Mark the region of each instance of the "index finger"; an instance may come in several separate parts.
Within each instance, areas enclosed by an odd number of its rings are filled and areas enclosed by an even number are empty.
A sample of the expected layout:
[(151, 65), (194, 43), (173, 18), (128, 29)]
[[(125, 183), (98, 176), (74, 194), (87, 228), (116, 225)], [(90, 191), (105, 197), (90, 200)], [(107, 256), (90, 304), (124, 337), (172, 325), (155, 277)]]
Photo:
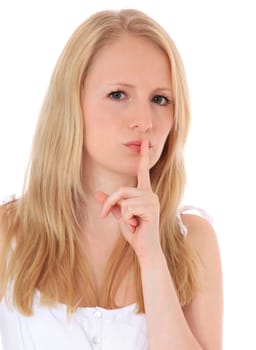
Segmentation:
[(149, 170), (150, 166), (149, 159), (149, 143), (147, 139), (146, 139), (142, 141), (141, 146), (140, 153), (140, 157), (137, 174), (137, 188), (142, 189), (151, 189), (151, 184)]

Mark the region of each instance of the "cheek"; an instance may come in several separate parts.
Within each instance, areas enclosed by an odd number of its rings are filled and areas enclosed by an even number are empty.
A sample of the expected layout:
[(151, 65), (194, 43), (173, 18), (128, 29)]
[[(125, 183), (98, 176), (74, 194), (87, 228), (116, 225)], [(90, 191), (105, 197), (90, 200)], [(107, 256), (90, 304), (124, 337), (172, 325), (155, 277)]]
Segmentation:
[(87, 149), (90, 150), (97, 148), (106, 149), (111, 145), (110, 139), (116, 139), (120, 133), (121, 128), (120, 123), (118, 123), (108, 111), (102, 111), (102, 109), (96, 108), (87, 108), (84, 112), (84, 144)]
[(160, 126), (159, 124), (159, 134), (161, 134), (163, 140), (165, 141), (171, 131), (174, 126), (174, 121), (173, 119), (169, 120), (171, 119), (168, 119), (164, 120), (161, 124)]
[(87, 106), (87, 108), (84, 108), (83, 111), (84, 126), (85, 132), (86, 134), (95, 133), (99, 133), (109, 126), (109, 121), (105, 113), (100, 109), (94, 106)]
[(112, 107), (113, 106), (109, 105), (109, 101), (105, 101), (97, 100), (98, 99), (92, 100), (92, 102), (89, 98), (88, 101), (84, 101), (83, 112), (84, 119), (85, 125), (87, 124), (90, 126), (101, 126), (101, 128), (104, 126), (108, 127), (112, 124), (114, 123), (118, 125), (121, 119), (120, 116), (120, 110)]
[(159, 144), (159, 154), (159, 158), (162, 152), (166, 141), (171, 132), (173, 127), (174, 127), (174, 121), (169, 119), (167, 119), (163, 121), (164, 122), (160, 124), (158, 130), (158, 136), (159, 142), (161, 139), (161, 142)]

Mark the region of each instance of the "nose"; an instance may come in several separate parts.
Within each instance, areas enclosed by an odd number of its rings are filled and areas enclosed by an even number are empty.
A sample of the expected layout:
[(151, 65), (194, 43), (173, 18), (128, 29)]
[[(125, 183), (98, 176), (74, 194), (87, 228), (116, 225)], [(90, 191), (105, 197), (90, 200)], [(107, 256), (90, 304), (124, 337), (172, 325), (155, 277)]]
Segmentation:
[(130, 128), (135, 129), (140, 132), (146, 132), (152, 129), (152, 111), (147, 103), (139, 103), (134, 107), (130, 120)]

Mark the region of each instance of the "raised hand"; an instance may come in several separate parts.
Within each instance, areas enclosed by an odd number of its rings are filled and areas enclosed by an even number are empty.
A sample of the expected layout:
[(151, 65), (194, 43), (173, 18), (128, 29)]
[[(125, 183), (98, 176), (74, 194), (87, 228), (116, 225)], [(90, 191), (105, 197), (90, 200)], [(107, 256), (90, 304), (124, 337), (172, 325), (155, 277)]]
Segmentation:
[(95, 196), (98, 202), (102, 204), (101, 212), (101, 216), (105, 217), (112, 213), (116, 218), (118, 220), (121, 232), (134, 249), (139, 258), (150, 256), (160, 247), (159, 232), (159, 201), (157, 195), (153, 193), (151, 186), (149, 170), (149, 147), (148, 140), (144, 140), (141, 145), (140, 159), (139, 161), (137, 173), (137, 187), (124, 187), (120, 188), (115, 192), (109, 195), (103, 192), (97, 192)]

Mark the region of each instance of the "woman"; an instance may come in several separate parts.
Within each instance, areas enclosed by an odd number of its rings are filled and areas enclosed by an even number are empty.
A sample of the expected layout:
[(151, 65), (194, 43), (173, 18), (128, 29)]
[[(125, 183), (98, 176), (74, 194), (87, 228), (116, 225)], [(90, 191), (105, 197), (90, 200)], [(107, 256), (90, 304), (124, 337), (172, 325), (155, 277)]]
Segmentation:
[(195, 215), (182, 214), (180, 206), (185, 184), (183, 152), (190, 121), (188, 94), (182, 62), (173, 42), (160, 25), (146, 15), (136, 10), (104, 11), (91, 16), (72, 35), (58, 61), (43, 105), (35, 136), (27, 181), (23, 195), (1, 207), (1, 289), (0, 320), (4, 350), (20, 349), (139, 349), (164, 350), (221, 349), (222, 307), (221, 269), (218, 246), (213, 228), (206, 219)]

